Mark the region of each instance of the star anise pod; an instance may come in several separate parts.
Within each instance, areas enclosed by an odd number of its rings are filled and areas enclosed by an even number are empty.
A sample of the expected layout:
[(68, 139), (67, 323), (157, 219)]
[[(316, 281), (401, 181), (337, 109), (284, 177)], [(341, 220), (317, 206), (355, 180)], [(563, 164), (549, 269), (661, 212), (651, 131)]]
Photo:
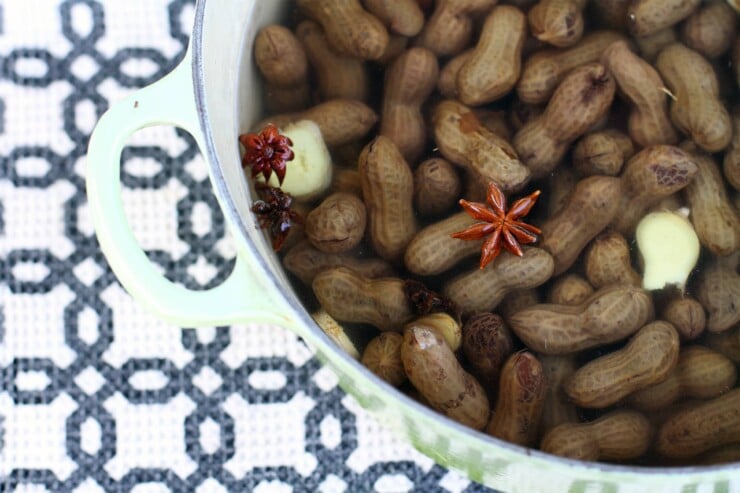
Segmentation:
[(292, 197), (278, 188), (262, 184), (257, 186), (257, 190), (262, 198), (254, 202), (251, 209), (258, 218), (260, 227), (268, 230), (272, 239), (272, 246), (274, 251), (279, 251), (294, 224), (302, 224), (303, 220), (299, 214), (291, 209), (292, 201)]
[(454, 317), (456, 314), (456, 305), (450, 300), (427, 288), (422, 282), (410, 279), (404, 280), (404, 290), (407, 298), (411, 303), (417, 315), (424, 315), (437, 312), (446, 312)]
[(506, 197), (497, 185), (491, 181), (488, 187), (486, 204), (468, 201), (461, 199), (459, 203), (471, 217), (484, 222), (477, 223), (462, 231), (452, 234), (452, 237), (467, 240), (476, 240), (489, 236), (483, 244), (481, 251), (480, 268), (482, 269), (497, 257), (503, 247), (510, 252), (518, 256), (523, 255), (520, 244), (530, 244), (535, 242), (542, 230), (519, 220), (530, 212), (540, 194), (539, 189), (528, 196), (514, 202), (507, 213)]
[(294, 159), (294, 153), (291, 147), (293, 143), (288, 137), (280, 134), (276, 126), (269, 124), (261, 132), (243, 134), (239, 136), (239, 141), (245, 148), (245, 153), (242, 158), (242, 167), (251, 167), (251, 174), (253, 178), (262, 173), (267, 182), (274, 171), (281, 185), (286, 173), (287, 162)]

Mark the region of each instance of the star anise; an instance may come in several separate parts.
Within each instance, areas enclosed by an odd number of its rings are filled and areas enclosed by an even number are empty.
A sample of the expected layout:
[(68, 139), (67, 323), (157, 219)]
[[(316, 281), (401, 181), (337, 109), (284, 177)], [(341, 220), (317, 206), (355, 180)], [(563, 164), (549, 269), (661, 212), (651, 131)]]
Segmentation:
[(539, 189), (528, 196), (514, 202), (507, 213), (506, 198), (500, 188), (492, 181), (487, 188), (487, 204), (472, 202), (461, 199), (459, 203), (472, 218), (484, 221), (473, 225), (465, 230), (452, 234), (452, 237), (467, 240), (477, 240), (490, 235), (483, 244), (481, 251), (480, 268), (482, 269), (498, 256), (502, 247), (519, 257), (523, 255), (520, 244), (529, 244), (534, 243), (541, 232), (539, 228), (518, 220), (530, 212), (540, 194)]
[(417, 315), (424, 315), (437, 312), (445, 312), (455, 317), (456, 309), (455, 304), (449, 299), (440, 295), (426, 287), (422, 282), (410, 279), (404, 280), (404, 290), (407, 298), (411, 303)]
[(242, 167), (251, 167), (252, 178), (262, 173), (267, 182), (274, 170), (280, 184), (282, 184), (286, 171), (287, 162), (295, 158), (291, 147), (293, 143), (288, 137), (280, 134), (277, 127), (269, 123), (261, 132), (243, 134), (239, 136), (239, 141), (245, 148), (245, 153), (242, 158)]
[(299, 214), (291, 209), (292, 201), (292, 197), (278, 188), (262, 184), (257, 186), (257, 190), (263, 198), (254, 202), (251, 209), (257, 216), (261, 227), (268, 230), (272, 239), (272, 246), (275, 251), (279, 251), (284, 241), (287, 237), (293, 225), (303, 223), (302, 219)]

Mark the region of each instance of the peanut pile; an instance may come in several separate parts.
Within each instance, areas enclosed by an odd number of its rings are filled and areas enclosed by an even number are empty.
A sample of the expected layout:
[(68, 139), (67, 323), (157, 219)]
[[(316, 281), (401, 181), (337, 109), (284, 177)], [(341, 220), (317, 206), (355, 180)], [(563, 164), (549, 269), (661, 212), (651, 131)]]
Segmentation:
[[(317, 323), (346, 351), (379, 377), (452, 419), (506, 441), (581, 460), (669, 466), (740, 461), (740, 390), (736, 373), (740, 360), (740, 192), (740, 41), (737, 15), (730, 2), (690, 0), (297, 0), (291, 27), (268, 25), (257, 34), (252, 55), (262, 76), (268, 114), (250, 132), (271, 123), (280, 128), (304, 120), (315, 122), (331, 155), (331, 182), (325, 192), (291, 204), (305, 219), (288, 234), (280, 254)], [(636, 229), (644, 216), (657, 211), (684, 211), (700, 243), (699, 262), (684, 285), (644, 290), (642, 260), (635, 246)], [(543, 192), (526, 221), (542, 230), (536, 243), (522, 247), (522, 256), (504, 250), (483, 270), (478, 266), (483, 241), (451, 237), (478, 222), (459, 206), (460, 199), (484, 203), (491, 182), (512, 202), (539, 189)]]

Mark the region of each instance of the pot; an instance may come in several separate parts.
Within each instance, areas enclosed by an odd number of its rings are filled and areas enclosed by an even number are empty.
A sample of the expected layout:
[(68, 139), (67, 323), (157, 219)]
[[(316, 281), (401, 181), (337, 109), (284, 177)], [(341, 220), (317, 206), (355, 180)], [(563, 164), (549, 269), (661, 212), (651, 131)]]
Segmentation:
[[(301, 304), (263, 233), (257, 228), (250, 207), (253, 199), (241, 168), (237, 135), (257, 120), (261, 113), (259, 80), (250, 56), (255, 35), (262, 26), (288, 19), (288, 1), (226, 0), (199, 0), (196, 7), (194, 27), (189, 49), (181, 64), (165, 78), (117, 103), (100, 120), (90, 140), (87, 185), (89, 204), (100, 245), (110, 265), (127, 291), (156, 315), (172, 323), (190, 327), (234, 324), (248, 321), (275, 324), (290, 329), (312, 346), (322, 361), (338, 374), (341, 386), (390, 427), (439, 464), (462, 472), (474, 481), (508, 492), (656, 492), (740, 491), (740, 464), (708, 467), (661, 468), (609, 465), (564, 459), (502, 441), (463, 426), (414, 401), (381, 380), (337, 347), (318, 327)], [(238, 250), (234, 270), (224, 284), (206, 291), (192, 291), (167, 281), (149, 261), (137, 243), (123, 213), (119, 176), (121, 151), (130, 134), (143, 127), (171, 123), (191, 133), (208, 161), (211, 183)]]

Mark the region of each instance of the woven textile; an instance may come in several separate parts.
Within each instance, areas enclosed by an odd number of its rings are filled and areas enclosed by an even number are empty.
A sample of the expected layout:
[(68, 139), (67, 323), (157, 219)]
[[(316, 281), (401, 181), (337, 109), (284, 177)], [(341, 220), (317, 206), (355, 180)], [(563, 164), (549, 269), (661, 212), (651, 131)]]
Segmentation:
[[(103, 491), (163, 492), (414, 491), (481, 491), (485, 489), (441, 468), (381, 427), (336, 385), (334, 374), (321, 366), (302, 342), (282, 328), (256, 325), (193, 330), (164, 325), (135, 303), (117, 282), (98, 247), (87, 209), (84, 184), (87, 140), (96, 120), (113, 101), (162, 77), (181, 60), (192, 24), (193, 0), (0, 0), (0, 491), (98, 492)], [(233, 266), (233, 249), (209, 183), (206, 168), (189, 134), (161, 126), (135, 134), (122, 159), (123, 198), (131, 225), (150, 258), (171, 279), (195, 290), (221, 283)]]

